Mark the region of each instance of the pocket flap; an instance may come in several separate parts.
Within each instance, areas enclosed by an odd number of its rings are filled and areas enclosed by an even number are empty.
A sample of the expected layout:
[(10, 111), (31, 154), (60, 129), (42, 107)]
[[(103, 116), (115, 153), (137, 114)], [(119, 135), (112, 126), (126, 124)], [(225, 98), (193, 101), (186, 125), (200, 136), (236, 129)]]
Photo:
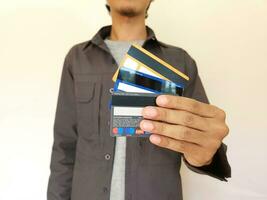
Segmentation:
[(89, 102), (93, 99), (95, 87), (95, 82), (89, 81), (75, 81), (75, 96), (77, 101), (80, 102)]

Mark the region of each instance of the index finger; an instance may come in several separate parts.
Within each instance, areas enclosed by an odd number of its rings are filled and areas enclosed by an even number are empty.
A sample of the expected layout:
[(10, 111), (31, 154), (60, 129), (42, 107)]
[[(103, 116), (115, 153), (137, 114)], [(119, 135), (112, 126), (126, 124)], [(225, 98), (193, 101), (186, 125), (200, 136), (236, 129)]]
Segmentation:
[(203, 103), (196, 100), (184, 97), (168, 95), (161, 95), (157, 97), (156, 101), (157, 105), (162, 107), (175, 109), (187, 111), (197, 115), (205, 117), (210, 118), (218, 117), (225, 118), (225, 112), (215, 106), (208, 104)]

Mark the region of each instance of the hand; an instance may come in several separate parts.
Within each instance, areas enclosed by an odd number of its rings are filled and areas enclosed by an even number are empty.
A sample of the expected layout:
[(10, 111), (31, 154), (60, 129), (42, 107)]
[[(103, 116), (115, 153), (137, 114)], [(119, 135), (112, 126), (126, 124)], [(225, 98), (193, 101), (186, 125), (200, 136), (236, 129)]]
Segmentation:
[(210, 164), (214, 155), (220, 146), (224, 137), (229, 133), (229, 129), (225, 122), (226, 115), (224, 111), (212, 105), (202, 103), (192, 99), (182, 97), (167, 95), (160, 95), (156, 100), (158, 107), (144, 107), (142, 114), (145, 119), (141, 121), (140, 126), (142, 130), (152, 133), (149, 139), (153, 144), (179, 152), (183, 153), (185, 158), (189, 164), (198, 167)]

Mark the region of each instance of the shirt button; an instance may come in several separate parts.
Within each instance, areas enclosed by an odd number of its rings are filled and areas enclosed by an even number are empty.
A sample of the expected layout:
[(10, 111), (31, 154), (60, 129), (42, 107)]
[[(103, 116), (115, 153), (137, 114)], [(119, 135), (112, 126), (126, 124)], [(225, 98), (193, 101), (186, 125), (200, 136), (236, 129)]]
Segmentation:
[(111, 157), (110, 154), (106, 154), (105, 157), (106, 160), (110, 160)]
[(114, 90), (114, 88), (110, 88), (109, 90), (110, 94), (113, 94)]
[(107, 187), (103, 187), (103, 192), (106, 193), (107, 193), (108, 189)]

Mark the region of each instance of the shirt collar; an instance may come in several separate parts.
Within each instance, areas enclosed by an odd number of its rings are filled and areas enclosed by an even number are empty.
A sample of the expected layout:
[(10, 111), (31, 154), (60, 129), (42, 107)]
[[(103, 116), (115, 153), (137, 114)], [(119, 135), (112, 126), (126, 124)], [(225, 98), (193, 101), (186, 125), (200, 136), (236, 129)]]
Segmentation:
[[(107, 26), (105, 26), (100, 29), (89, 42), (86, 43), (83, 49), (85, 50), (88, 46), (91, 42), (92, 43), (108, 51), (108, 49), (104, 42), (105, 38), (109, 36), (111, 31), (111, 25)], [(150, 40), (157, 41), (156, 37), (154, 32), (150, 27), (146, 26), (147, 34), (147, 38), (145, 42), (145, 43)]]

